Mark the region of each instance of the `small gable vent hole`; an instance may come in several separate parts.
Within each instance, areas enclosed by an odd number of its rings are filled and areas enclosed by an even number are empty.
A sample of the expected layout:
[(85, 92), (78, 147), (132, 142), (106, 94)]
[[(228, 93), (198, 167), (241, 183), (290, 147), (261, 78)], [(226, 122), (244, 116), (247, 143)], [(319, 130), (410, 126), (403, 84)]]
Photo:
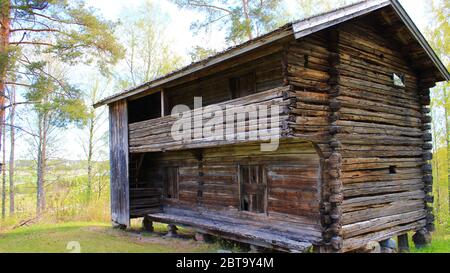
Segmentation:
[(396, 174), (397, 172), (397, 167), (395, 166), (390, 166), (389, 169), (389, 173), (392, 174)]
[(401, 74), (393, 73), (392, 78), (394, 85), (394, 86), (399, 87), (406, 87), (405, 82), (405, 76)]

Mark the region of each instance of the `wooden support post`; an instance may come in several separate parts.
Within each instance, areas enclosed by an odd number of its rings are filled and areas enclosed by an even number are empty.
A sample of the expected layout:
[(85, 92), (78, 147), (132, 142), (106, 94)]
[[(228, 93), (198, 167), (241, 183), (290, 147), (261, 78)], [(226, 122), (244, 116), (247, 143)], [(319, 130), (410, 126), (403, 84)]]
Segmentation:
[(200, 233), (201, 232), (196, 232), (195, 236), (195, 240), (200, 242), (204, 242), (207, 243), (212, 241), (212, 237), (208, 234)]
[(112, 227), (115, 229), (126, 230), (127, 226), (122, 224), (120, 224), (114, 221), (112, 221)]
[(418, 248), (423, 248), (427, 246), (431, 243), (431, 236), (430, 232), (426, 229), (421, 229), (415, 233), (413, 237), (413, 241), (417, 249)]
[(168, 227), (168, 233), (165, 235), (168, 237), (176, 237), (178, 228), (174, 225), (173, 224), (169, 224)]
[(147, 232), (154, 232), (153, 222), (152, 222), (148, 216), (144, 216), (142, 223), (143, 230)]
[(409, 253), (410, 251), (408, 238), (408, 234), (398, 235), (398, 253)]
[(252, 245), (250, 245), (250, 251), (247, 253), (255, 253), (255, 254), (259, 253), (263, 253), (267, 250), (263, 248), (258, 246)]
[(395, 253), (397, 248), (397, 244), (395, 240), (391, 239), (389, 239), (380, 242), (381, 249), (381, 253)]
[(167, 111), (166, 106), (167, 108), (165, 97), (165, 93), (163, 89), (160, 93), (161, 101), (161, 117), (165, 117), (166, 115), (166, 109)]

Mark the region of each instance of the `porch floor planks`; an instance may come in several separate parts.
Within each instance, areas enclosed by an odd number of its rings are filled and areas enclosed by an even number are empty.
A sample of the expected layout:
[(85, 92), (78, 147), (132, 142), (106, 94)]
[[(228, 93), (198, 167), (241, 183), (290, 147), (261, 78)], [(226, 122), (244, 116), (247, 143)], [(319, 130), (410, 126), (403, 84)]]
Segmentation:
[(192, 228), (212, 235), (216, 235), (225, 238), (255, 245), (287, 252), (309, 252), (313, 246), (312, 242), (306, 240), (300, 230), (298, 234), (290, 233), (275, 233), (273, 227), (258, 227), (246, 224), (245, 222), (238, 219), (224, 216), (218, 216), (213, 219), (209, 216), (198, 212), (194, 213), (192, 211), (187, 215), (177, 214), (165, 212), (152, 214), (147, 216), (154, 221), (164, 223), (192, 227)]

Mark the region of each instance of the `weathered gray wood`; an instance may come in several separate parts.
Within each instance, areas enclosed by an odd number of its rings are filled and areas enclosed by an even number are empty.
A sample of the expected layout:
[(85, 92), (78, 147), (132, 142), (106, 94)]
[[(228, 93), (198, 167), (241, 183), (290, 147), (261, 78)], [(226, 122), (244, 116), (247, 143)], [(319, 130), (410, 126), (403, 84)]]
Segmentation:
[(380, 242), (375, 241), (371, 241), (369, 242), (361, 248), (355, 251), (361, 253), (366, 253), (377, 254), (381, 253), (381, 247), (379, 243)]
[(127, 101), (119, 101), (109, 106), (110, 123), (110, 162), (111, 168), (110, 172), (111, 192), (111, 215), (113, 223), (116, 224), (126, 226), (130, 226), (130, 214), (129, 183), (129, 165), (128, 142), (128, 120)]
[[(179, 104), (191, 105), (193, 96), (203, 96), (206, 113), (212, 113), (214, 105), (223, 108), (228, 104), (255, 105), (280, 105), (280, 122), (274, 125), (282, 131), (281, 142), (298, 141), (273, 153), (259, 153), (259, 142), (239, 141), (191, 141), (171, 141), (170, 130), (174, 120), (171, 116), (129, 124), (129, 146), (132, 158), (143, 152), (150, 156), (140, 171), (134, 171), (131, 162), (132, 184), (130, 206), (132, 218), (148, 214), (170, 224), (180, 224), (194, 227), (197, 232), (216, 235), (263, 247), (268, 247), (288, 251), (307, 249), (307, 244), (314, 244), (319, 250), (329, 252), (348, 252), (413, 231), (433, 228), (434, 217), (426, 203), (432, 202), (432, 169), (428, 161), (432, 159), (429, 108), (431, 87), (436, 79), (411, 37), (396, 34), (406, 30), (392, 10), (383, 9), (369, 15), (305, 37), (268, 47), (266, 53), (261, 50), (235, 59), (236, 64), (220, 64), (195, 75), (186, 74), (184, 79), (166, 83), (162, 86), (165, 95), (164, 108)], [(253, 165), (263, 166), (267, 173), (267, 213), (256, 214), (239, 210), (242, 192), (239, 166)], [(160, 190), (164, 187), (164, 169), (176, 166), (179, 172), (179, 198), (165, 198)], [(244, 75), (255, 75), (251, 81), (253, 95), (231, 100), (230, 79), (240, 78)], [(254, 118), (249, 117), (234, 125), (238, 128), (246, 128), (249, 133), (257, 132)], [(404, 75), (404, 87), (395, 86), (392, 79), (393, 73)], [(418, 243), (428, 240), (423, 230), (414, 237)], [(195, 124), (194, 132), (200, 132), (204, 128)], [(299, 139), (312, 142), (307, 145), (300, 144)], [(291, 241), (306, 243), (300, 247)], [(259, 187), (248, 186), (247, 192)]]
[[(177, 234), (178, 228), (173, 224), (168, 224), (167, 229), (168, 227), (168, 233), (165, 235), (168, 237), (172, 237), (172, 238), (177, 236), (178, 232)], [(150, 218), (154, 218), (153, 216), (151, 217), (147, 216)]]
[(258, 246), (278, 249), (283, 251), (296, 252), (303, 252), (308, 251), (312, 246), (312, 244), (308, 242), (303, 242), (273, 233), (268, 230), (255, 229), (250, 226), (240, 224), (239, 221), (228, 219), (233, 222), (227, 222), (224, 220), (220, 222), (216, 220), (212, 221), (198, 214), (194, 216), (176, 215), (173, 213), (169, 214), (153, 214), (148, 216), (158, 222), (175, 223), (192, 227), (212, 235), (218, 235), (221, 237), (252, 244)]
[(406, 232), (405, 234), (399, 235), (398, 238), (398, 252), (401, 253), (409, 253), (410, 251), (408, 236), (408, 235)]
[(414, 234), (412, 238), (416, 248), (423, 248), (427, 246), (431, 243), (431, 235), (428, 230), (424, 229), (420, 229)]
[(153, 232), (154, 230), (153, 223), (150, 218), (146, 215), (143, 219), (142, 224), (144, 231), (149, 232)]

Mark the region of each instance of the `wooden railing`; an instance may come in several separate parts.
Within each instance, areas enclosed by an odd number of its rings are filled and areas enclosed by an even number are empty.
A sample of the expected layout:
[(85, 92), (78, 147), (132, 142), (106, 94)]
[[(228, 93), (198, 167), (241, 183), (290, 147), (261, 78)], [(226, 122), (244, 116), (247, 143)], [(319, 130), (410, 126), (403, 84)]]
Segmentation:
[[(296, 102), (290, 87), (281, 87), (267, 91), (209, 106), (182, 113), (183, 118), (187, 121), (187, 125), (192, 124), (191, 132), (187, 137), (181, 138), (171, 133), (175, 125), (180, 125), (180, 116), (168, 116), (146, 121), (135, 123), (129, 125), (129, 144), (131, 153), (139, 153), (204, 148), (249, 142), (264, 141), (269, 142), (276, 138), (282, 138), (290, 134), (289, 122), (295, 121), (295, 117), (291, 115), (290, 109)], [(205, 134), (205, 131), (220, 129), (221, 125), (223, 129), (221, 136), (213, 138)], [(246, 111), (245, 119), (237, 119), (234, 113), (241, 111), (244, 106)], [(222, 122), (215, 123), (217, 126), (211, 126), (211, 117), (219, 118), (222, 114)], [(231, 126), (227, 119), (234, 121)], [(266, 108), (268, 115), (263, 115)], [(267, 127), (261, 126), (266, 123)]]

